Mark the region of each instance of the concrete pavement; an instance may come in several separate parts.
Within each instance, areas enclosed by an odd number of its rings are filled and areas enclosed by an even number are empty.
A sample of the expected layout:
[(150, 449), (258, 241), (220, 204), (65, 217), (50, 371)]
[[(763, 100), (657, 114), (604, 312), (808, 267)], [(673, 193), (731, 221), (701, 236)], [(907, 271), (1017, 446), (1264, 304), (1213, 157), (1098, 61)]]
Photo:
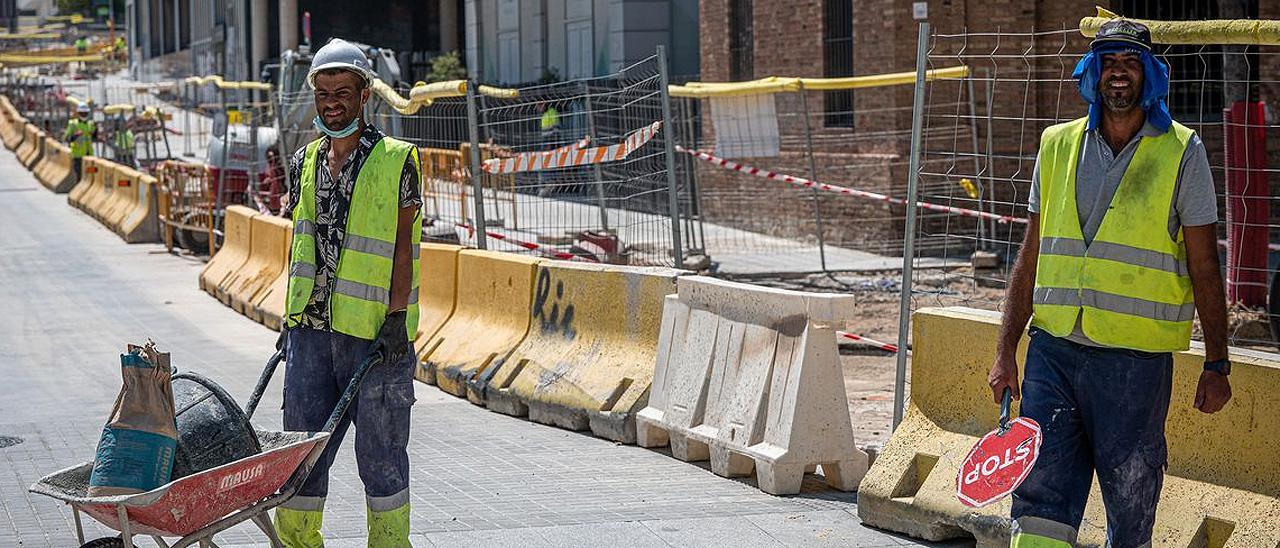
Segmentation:
[[(0, 546), (67, 546), (75, 543), (72, 513), (54, 500), (26, 493), (26, 487), (43, 475), (92, 458), (102, 421), (110, 410), (120, 384), (118, 357), (125, 344), (154, 339), (179, 369), (200, 372), (218, 381), (242, 402), (247, 396), (278, 335), (215, 301), (196, 287), (202, 261), (167, 254), (160, 245), (126, 245), (101, 225), (40, 186), (7, 151), (0, 151), (0, 380)], [(914, 542), (861, 526), (856, 516), (856, 495), (829, 491), (814, 479), (798, 497), (775, 497), (760, 492), (749, 482), (721, 479), (702, 466), (679, 462), (660, 452), (626, 446), (490, 412), (419, 384), (411, 437), (413, 537), (415, 545), (481, 546), (518, 544), (534, 546), (689, 546), (752, 545), (903, 546)], [(324, 530), (332, 546), (363, 546), (364, 501), (349, 442), (335, 464)], [(279, 428), (280, 375), (254, 418), (261, 426)], [(263, 545), (253, 526), (241, 526), (217, 538), (221, 546)], [(87, 539), (108, 535), (108, 530), (85, 519)], [(11, 446), (3, 437), (21, 439)]]

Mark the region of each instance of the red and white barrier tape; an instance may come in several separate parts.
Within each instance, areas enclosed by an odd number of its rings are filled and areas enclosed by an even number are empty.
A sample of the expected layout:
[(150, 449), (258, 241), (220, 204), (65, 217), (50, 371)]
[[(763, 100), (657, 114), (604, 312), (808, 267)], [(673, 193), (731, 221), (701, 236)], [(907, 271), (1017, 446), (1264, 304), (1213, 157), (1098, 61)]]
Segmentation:
[[(550, 249), (538, 244), (517, 239), (500, 233), (489, 231), (485, 231), (486, 236), (493, 239), (508, 242), (528, 250), (536, 251), (546, 256), (558, 259), (567, 260), (574, 260), (595, 263), (590, 258), (577, 255), (570, 253)], [(475, 231), (470, 225), (454, 222), (455, 225), (468, 231), (468, 233), (474, 235)]]
[(879, 341), (848, 332), (841, 331), (837, 331), (837, 336), (846, 339), (859, 342), (893, 353), (898, 353), (898, 346), (896, 345)]
[[(727, 160), (704, 152), (686, 149), (677, 145), (677, 150), (691, 155), (697, 158), (717, 165), (723, 168), (804, 187), (872, 199), (900, 205), (907, 205), (908, 201), (877, 193), (813, 181), (803, 178), (773, 172)], [(925, 202), (917, 201), (916, 206), (925, 209), (970, 217), (992, 219), (1002, 223), (1015, 223), (1024, 224), (1028, 222), (1025, 218), (995, 214)]]
[(529, 171), (563, 168), (623, 160), (633, 152), (651, 140), (660, 129), (661, 121), (656, 121), (649, 125), (629, 133), (622, 142), (613, 145), (588, 148), (584, 145), (585, 140), (548, 151), (519, 153), (507, 158), (495, 158), (483, 161), (482, 171), (494, 174), (505, 174)]

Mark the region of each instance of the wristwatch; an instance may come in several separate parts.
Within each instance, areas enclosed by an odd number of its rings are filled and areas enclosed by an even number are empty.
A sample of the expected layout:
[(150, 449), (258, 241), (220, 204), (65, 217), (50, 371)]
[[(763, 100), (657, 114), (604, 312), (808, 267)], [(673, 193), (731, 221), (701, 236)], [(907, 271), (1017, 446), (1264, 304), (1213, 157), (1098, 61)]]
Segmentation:
[(1213, 371), (1227, 377), (1231, 371), (1231, 363), (1227, 358), (1217, 360), (1204, 362), (1204, 371)]

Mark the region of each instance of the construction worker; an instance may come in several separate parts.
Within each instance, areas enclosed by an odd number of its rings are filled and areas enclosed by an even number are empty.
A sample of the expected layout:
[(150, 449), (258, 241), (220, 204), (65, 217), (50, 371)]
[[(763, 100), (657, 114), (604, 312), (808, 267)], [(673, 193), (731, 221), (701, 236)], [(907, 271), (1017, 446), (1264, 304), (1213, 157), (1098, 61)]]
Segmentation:
[(298, 150), (291, 161), (292, 184), (286, 209), (294, 224), (287, 295), (284, 343), (287, 353), (283, 426), (289, 430), (317, 431), (323, 427), (358, 364), (372, 351), (382, 352), (384, 362), (370, 370), (342, 425), (337, 428), (300, 493), (276, 511), (274, 524), (287, 547), (322, 546), (321, 526), (330, 466), (349, 424), (355, 424), (355, 453), (367, 503), (368, 546), (409, 547), (408, 445), (410, 406), (415, 402), (413, 376), (416, 359), (408, 345), (418, 323), (418, 249), (421, 231), (420, 162), (416, 146), (388, 137), (360, 117), (375, 74), (361, 49), (335, 38), (315, 53), (307, 80), (313, 90), (317, 114), (312, 124), (324, 135)]
[(91, 108), (87, 103), (81, 102), (76, 106), (76, 116), (69, 121), (63, 135), (63, 140), (70, 146), (73, 165), (73, 169), (78, 180), (81, 171), (82, 157), (93, 155), (93, 143), (97, 138), (97, 126), (91, 118)]
[[(539, 106), (541, 113), (539, 120), (540, 137), (544, 148), (550, 148), (558, 146), (560, 118), (557, 108), (548, 102), (541, 102)], [(538, 173), (538, 196), (546, 197), (555, 191), (554, 185), (547, 184), (547, 180), (554, 177), (541, 169)]]
[[(1007, 389), (1022, 400), (1021, 413), (1039, 422), (1044, 436), (1040, 454), (1027, 479), (1012, 493), (1012, 547), (1073, 547), (1096, 470), (1106, 511), (1107, 545), (1118, 548), (1149, 546), (1166, 460), (1165, 423), (1171, 399), (1172, 352), (1188, 349), (1194, 315), (1199, 311), (1206, 357), (1194, 401), (1184, 402), (1207, 414), (1221, 410), (1231, 397), (1226, 339), (1226, 316), (1216, 239), (1216, 200), (1205, 148), (1193, 131), (1172, 120), (1163, 99), (1168, 93), (1168, 67), (1152, 55), (1149, 29), (1129, 20), (1104, 23), (1074, 73), (1089, 116), (1047, 128), (1042, 135), (1028, 206), (1030, 219), (1008, 291), (997, 355), (987, 380), (997, 402)], [(1030, 340), (1021, 388), (1015, 354), (1030, 317)]]
[(127, 59), (127, 48), (126, 41), (123, 35), (121, 35), (116, 37), (114, 42), (113, 53), (116, 59), (122, 61)]
[(81, 36), (74, 41), (74, 46), (79, 54), (83, 55), (87, 53), (89, 46), (89, 40), (85, 37)]
[(136, 166), (136, 142), (135, 135), (130, 127), (124, 113), (122, 112), (116, 116), (115, 123), (115, 129), (112, 139), (113, 146), (117, 163), (133, 167)]

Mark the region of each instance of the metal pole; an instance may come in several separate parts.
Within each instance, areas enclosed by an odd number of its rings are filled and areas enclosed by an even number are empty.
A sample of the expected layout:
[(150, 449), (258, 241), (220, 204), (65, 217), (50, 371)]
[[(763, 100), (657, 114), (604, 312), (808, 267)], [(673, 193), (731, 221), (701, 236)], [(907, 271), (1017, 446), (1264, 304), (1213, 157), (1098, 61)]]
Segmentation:
[[(966, 77), (967, 86), (971, 141), (973, 156), (974, 183), (977, 189), (977, 209), (980, 213), (984, 211), (982, 196), (985, 185), (980, 178), (980, 163), (978, 157), (979, 150), (978, 141), (978, 133), (976, 119), (976, 100), (974, 96), (974, 87), (972, 78)], [(975, 249), (984, 249), (986, 245), (985, 230), (986, 220), (979, 218), (977, 223), (978, 235), (978, 244)]]
[(664, 45), (658, 45), (656, 51), (660, 80), (660, 90), (663, 120), (661, 131), (664, 132), (665, 158), (668, 188), (670, 219), (672, 234), (672, 254), (676, 268), (682, 266), (684, 257), (682, 247), (679, 204), (679, 197), (675, 167), (674, 133), (668, 89), (669, 76)]
[[(603, 182), (602, 169), (600, 163), (592, 163), (593, 169), (594, 181), (596, 189), (596, 196), (599, 207), (600, 224), (603, 231), (609, 231), (609, 225), (605, 194), (603, 186)], [(584, 81), (582, 84), (584, 99), (584, 107), (586, 111), (588, 130), (588, 134), (593, 140), (598, 138), (594, 117), (593, 103), (589, 87)]]
[(195, 86), (184, 82), (181, 84), (183, 87), (185, 103), (183, 110), (184, 116), (184, 126), (183, 130), (184, 140), (184, 156), (188, 157), (193, 156), (191, 145), (192, 128), (190, 114), (192, 109), (196, 107), (195, 102), (190, 99), (191, 89)]
[(907, 197), (906, 224), (904, 228), (904, 243), (902, 277), (899, 308), (898, 347), (895, 382), (893, 418), (892, 426), (895, 431), (902, 419), (905, 396), (905, 380), (910, 324), (910, 302), (913, 283), (913, 267), (915, 231), (917, 219), (917, 208), (921, 139), (923, 127), (925, 74), (927, 42), (930, 35), (928, 22), (921, 22), (919, 26), (916, 75), (914, 94)]
[(225, 206), (226, 183), (226, 176), (228, 168), (228, 150), (231, 145), (231, 126), (227, 109), (226, 94), (225, 89), (219, 87), (220, 113), (224, 120), (224, 132), (221, 138), (222, 142), (221, 159), (218, 177), (218, 185), (212, 222), (216, 232), (220, 232), (222, 228), (222, 221), (226, 215), (222, 213)]
[(478, 249), (487, 249), (487, 226), (485, 220), (482, 186), (482, 178), (480, 152), (479, 123), (479, 115), (477, 107), (476, 82), (468, 80), (466, 97), (467, 103), (468, 128), (470, 143), (470, 163), (471, 181), (473, 189), (474, 217), (472, 224), (476, 237), (476, 244)]
[[(806, 150), (809, 167), (809, 180), (817, 182), (816, 165), (814, 156), (811, 125), (807, 103), (807, 94), (802, 81), (799, 86), (799, 91), (802, 107), (802, 117), (804, 121), (806, 144)], [(816, 187), (810, 187), (813, 198), (813, 208), (820, 263), (823, 272), (828, 272), (825, 254), (825, 239), (820, 204), (821, 195)]]

